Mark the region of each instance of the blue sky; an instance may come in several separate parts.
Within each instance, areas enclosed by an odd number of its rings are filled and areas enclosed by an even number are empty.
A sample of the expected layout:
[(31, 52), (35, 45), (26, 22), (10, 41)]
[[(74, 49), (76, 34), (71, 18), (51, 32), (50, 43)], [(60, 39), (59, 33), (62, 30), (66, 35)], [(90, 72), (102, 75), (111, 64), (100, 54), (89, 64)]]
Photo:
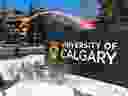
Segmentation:
[[(2, 6), (2, 2), (5, 1), (6, 1), (6, 7), (9, 8), (17, 8), (19, 10), (28, 12), (27, 11), (31, 8), (27, 6), (31, 3), (30, 2), (32, 1), (32, 6), (35, 8), (60, 8), (65, 10), (65, 12), (70, 12), (75, 15), (94, 16), (96, 15), (96, 0), (29, 0), (25, 1), (27, 0), (0, 0), (0, 9)], [(28, 2), (25, 5), (24, 1)]]

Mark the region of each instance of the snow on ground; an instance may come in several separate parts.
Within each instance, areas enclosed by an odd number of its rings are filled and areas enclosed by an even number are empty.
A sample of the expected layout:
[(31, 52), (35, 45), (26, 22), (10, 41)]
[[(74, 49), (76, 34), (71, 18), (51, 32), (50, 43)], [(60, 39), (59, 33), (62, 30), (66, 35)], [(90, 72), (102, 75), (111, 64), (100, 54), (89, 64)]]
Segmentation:
[(7, 94), (8, 92), (7, 96), (74, 96), (72, 88), (68, 88), (65, 86), (59, 86), (46, 83), (35, 82), (31, 81), (33, 82), (29, 81), (25, 81), (23, 82), (19, 82), (18, 84), (7, 90)]

